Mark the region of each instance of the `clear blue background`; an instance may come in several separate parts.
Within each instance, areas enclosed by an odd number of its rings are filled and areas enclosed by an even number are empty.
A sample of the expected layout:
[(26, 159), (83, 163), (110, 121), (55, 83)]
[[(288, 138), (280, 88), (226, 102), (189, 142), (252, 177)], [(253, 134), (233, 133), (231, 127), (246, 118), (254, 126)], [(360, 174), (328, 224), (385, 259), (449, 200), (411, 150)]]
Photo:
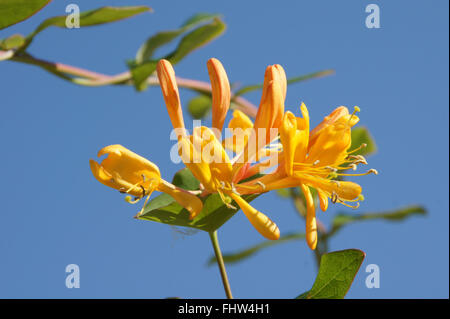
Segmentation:
[[(336, 75), (290, 86), (287, 97), (289, 109), (297, 111), (300, 101), (306, 102), (315, 125), (337, 105), (361, 106), (361, 124), (369, 127), (378, 144), (379, 152), (369, 159), (370, 166), (379, 169), (380, 175), (356, 179), (363, 187), (366, 198), (357, 212), (338, 205), (319, 215), (326, 225), (337, 211), (355, 213), (384, 211), (410, 204), (423, 204), (430, 215), (414, 217), (402, 223), (370, 222), (350, 226), (333, 239), (330, 250), (358, 248), (366, 252), (367, 257), (348, 295), (352, 298), (449, 298), (448, 135), (448, 1), (377, 1), (381, 10), (381, 29), (365, 28), (365, 6), (373, 1), (155, 1), (54, 1), (29, 20), (0, 32), (0, 39), (14, 33), (28, 34), (46, 17), (65, 14), (65, 5), (77, 3), (82, 11), (105, 5), (128, 5), (147, 4), (154, 8), (154, 12), (105, 26), (71, 30), (50, 28), (36, 38), (29, 51), (36, 56), (110, 74), (125, 71), (125, 59), (132, 58), (142, 42), (156, 31), (177, 27), (193, 14), (199, 12), (221, 12), (228, 26), (226, 33), (214, 42), (190, 55), (175, 68), (178, 75), (208, 81), (206, 62), (209, 57), (220, 58), (231, 81), (247, 84), (261, 83), (266, 65), (277, 63), (283, 65), (289, 77), (329, 68), (336, 69)], [(125, 203), (122, 195), (98, 183), (91, 174), (88, 162), (103, 146), (119, 143), (150, 159), (159, 166), (167, 180), (183, 165), (170, 163), (169, 151), (174, 143), (168, 139), (171, 128), (159, 87), (138, 94), (132, 87), (80, 87), (61, 80), (35, 67), (11, 62), (0, 62), (0, 141), (1, 145), (0, 222), (0, 298), (162, 298), (172, 296), (200, 298), (223, 298), (224, 294), (217, 268), (205, 266), (212, 250), (207, 234), (183, 235), (166, 225), (131, 218), (140, 207)], [(291, 298), (312, 287), (316, 271), (312, 253), (302, 240), (269, 249), (240, 264), (227, 267), (235, 298)], [(303, 230), (304, 225), (289, 202), (272, 193), (254, 200), (254, 206), (267, 213), (279, 226), (282, 233)], [(219, 230), (221, 245), (225, 252), (240, 249), (260, 242), (264, 239), (253, 229), (242, 213), (238, 213)], [(81, 267), (81, 289), (65, 288), (65, 266), (73, 262)], [(365, 267), (373, 263), (379, 265), (381, 272), (381, 288), (367, 290)], [(257, 93), (246, 96), (257, 105), (261, 96)], [(183, 91), (182, 100), (186, 103), (193, 93)]]

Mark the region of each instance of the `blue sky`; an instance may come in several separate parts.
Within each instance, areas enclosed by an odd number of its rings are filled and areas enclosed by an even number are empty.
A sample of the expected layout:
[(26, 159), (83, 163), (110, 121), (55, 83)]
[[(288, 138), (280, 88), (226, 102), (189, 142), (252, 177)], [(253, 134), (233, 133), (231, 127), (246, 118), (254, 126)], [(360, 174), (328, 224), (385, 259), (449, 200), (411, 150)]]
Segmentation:
[[(214, 42), (190, 55), (174, 68), (178, 75), (208, 81), (206, 62), (211, 56), (222, 60), (231, 81), (249, 84), (262, 82), (265, 68), (268, 64), (281, 63), (289, 77), (329, 68), (336, 69), (336, 75), (290, 86), (287, 95), (287, 109), (298, 111), (300, 101), (306, 102), (314, 125), (338, 105), (360, 106), (360, 124), (369, 127), (378, 144), (378, 153), (369, 159), (370, 166), (379, 169), (380, 175), (355, 179), (362, 185), (366, 199), (357, 212), (337, 205), (318, 216), (326, 225), (336, 212), (358, 213), (384, 211), (410, 204), (423, 204), (430, 213), (425, 217), (414, 217), (402, 223), (370, 222), (350, 226), (335, 237), (329, 249), (359, 248), (366, 252), (367, 257), (348, 295), (352, 298), (449, 298), (448, 137), (449, 130), (448, 59), (448, 1), (376, 1), (381, 11), (381, 29), (365, 28), (365, 6), (373, 1), (277, 1), (274, 8), (273, 2), (193, 1), (97, 1), (78, 0), (53, 2), (29, 20), (0, 32), (0, 39), (14, 33), (28, 34), (46, 17), (64, 14), (66, 4), (77, 3), (82, 11), (105, 5), (149, 4), (155, 12), (105, 26), (70, 30), (50, 28), (36, 38), (29, 50), (35, 56), (112, 74), (126, 70), (125, 60), (133, 57), (141, 43), (154, 32), (177, 27), (192, 14), (199, 12), (221, 13), (228, 26), (226, 33)], [(169, 139), (171, 125), (158, 87), (138, 94), (132, 87), (80, 87), (61, 80), (35, 67), (8, 62), (0, 62), (0, 131), (2, 179), (0, 186), (0, 298), (163, 298), (171, 296), (194, 298), (223, 298), (224, 294), (217, 267), (205, 267), (212, 250), (207, 233), (184, 236), (167, 225), (132, 219), (139, 207), (127, 204), (121, 195), (97, 182), (91, 174), (88, 162), (104, 145), (121, 144), (148, 158), (159, 166), (164, 178), (169, 179), (183, 165), (170, 163), (169, 151), (173, 144)], [(242, 298), (291, 298), (311, 288), (316, 272), (313, 257), (305, 242), (299, 241), (268, 249), (240, 264), (227, 267), (234, 296)], [(263, 240), (240, 211), (220, 229), (219, 238), (224, 252), (243, 248)], [(303, 230), (304, 226), (289, 202), (273, 194), (267, 194), (252, 202), (278, 223), (282, 233)], [(79, 264), (81, 272), (81, 289), (65, 288), (65, 266), (72, 263)], [(366, 289), (364, 267), (373, 263), (381, 268), (381, 285), (379, 289)], [(182, 101), (186, 104), (193, 93), (182, 91)], [(256, 105), (260, 92), (246, 96)]]

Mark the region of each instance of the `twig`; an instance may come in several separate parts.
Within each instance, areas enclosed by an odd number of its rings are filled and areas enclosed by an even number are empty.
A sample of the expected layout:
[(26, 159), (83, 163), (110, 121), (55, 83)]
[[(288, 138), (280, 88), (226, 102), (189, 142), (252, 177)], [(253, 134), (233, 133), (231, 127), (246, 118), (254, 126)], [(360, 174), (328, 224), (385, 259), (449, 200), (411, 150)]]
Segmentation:
[[(52, 62), (36, 58), (26, 53), (21, 53), (13, 56), (8, 60), (39, 66), (58, 76), (70, 81), (75, 84), (87, 86), (122, 85), (132, 85), (132, 80), (131, 73), (128, 71), (121, 73), (112, 76), (61, 63), (57, 62)], [(212, 89), (209, 83), (201, 81), (177, 77), (177, 83), (179, 87), (185, 88), (204, 93), (211, 94)], [(249, 116), (255, 117), (257, 112), (257, 107), (241, 96), (236, 96), (232, 94), (231, 100), (236, 104), (237, 108)], [(159, 82), (156, 76), (150, 76), (147, 81), (150, 86), (158, 86)], [(0, 51), (0, 56), (5, 54), (9, 51)], [(75, 76), (75, 78), (67, 76), (68, 75)]]

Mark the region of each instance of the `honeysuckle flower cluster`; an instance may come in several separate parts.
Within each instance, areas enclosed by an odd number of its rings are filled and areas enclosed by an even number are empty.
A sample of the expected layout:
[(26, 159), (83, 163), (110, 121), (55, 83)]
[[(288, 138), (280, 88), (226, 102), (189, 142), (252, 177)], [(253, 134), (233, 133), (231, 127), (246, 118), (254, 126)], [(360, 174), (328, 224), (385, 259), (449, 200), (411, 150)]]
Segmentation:
[(321, 210), (326, 212), (329, 201), (356, 208), (363, 199), (361, 186), (353, 182), (340, 180), (339, 176), (377, 174), (377, 170), (371, 169), (361, 174), (351, 174), (348, 170), (356, 170), (358, 164), (368, 164), (364, 156), (352, 154), (366, 145), (360, 145), (350, 152), (351, 142), (351, 129), (360, 119), (356, 116), (357, 106), (351, 114), (344, 105), (337, 108), (311, 131), (308, 110), (303, 102), (300, 106), (301, 117), (285, 110), (287, 83), (284, 69), (279, 65), (268, 66), (265, 73), (261, 100), (254, 122), (241, 111), (235, 110), (227, 127), (233, 134), (223, 139), (221, 134), (230, 105), (231, 93), (227, 75), (221, 63), (213, 58), (207, 62), (212, 92), (212, 127), (201, 126), (193, 128), (192, 135), (185, 128), (181, 104), (173, 66), (167, 60), (159, 60), (157, 67), (157, 74), (169, 116), (177, 137), (179, 155), (186, 166), (200, 182), (200, 189), (196, 191), (184, 190), (162, 179), (158, 166), (120, 145), (110, 145), (100, 150), (98, 156), (109, 154), (100, 164), (90, 159), (92, 173), (101, 183), (135, 197), (133, 201), (128, 195), (127, 200), (132, 204), (146, 197), (143, 209), (153, 191), (160, 191), (168, 194), (189, 211), (189, 219), (194, 219), (204, 209), (200, 198), (217, 192), (224, 204), (237, 210), (232, 201), (237, 204), (257, 231), (267, 239), (276, 240), (281, 236), (276, 224), (263, 213), (251, 206), (241, 195), (263, 193), (280, 188), (300, 187), (306, 199), (306, 240), (309, 247), (315, 249), (317, 242), (317, 228), (314, 199), (310, 188), (316, 189)]

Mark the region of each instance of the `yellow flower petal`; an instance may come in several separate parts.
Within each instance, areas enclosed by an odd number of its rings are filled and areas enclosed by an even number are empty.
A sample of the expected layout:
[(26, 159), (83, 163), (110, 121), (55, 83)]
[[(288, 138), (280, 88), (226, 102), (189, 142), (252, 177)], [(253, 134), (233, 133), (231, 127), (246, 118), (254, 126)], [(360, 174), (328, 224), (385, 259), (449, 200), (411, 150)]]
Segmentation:
[(261, 235), (270, 240), (277, 240), (280, 236), (280, 232), (276, 224), (265, 215), (254, 208), (240, 196), (233, 193), (229, 194), (232, 198), (239, 206), (242, 210), (253, 226)]
[(351, 145), (351, 130), (349, 125), (329, 125), (320, 132), (313, 145), (309, 149), (308, 155), (306, 163), (312, 163), (319, 161), (318, 165), (322, 166), (333, 165), (333, 164), (343, 162), (347, 156), (347, 151)]
[(326, 193), (319, 189), (317, 189), (319, 200), (321, 210), (324, 212), (327, 210), (328, 206), (328, 195), (327, 197)]
[(245, 147), (251, 134), (253, 126), (253, 122), (251, 121), (249, 117), (239, 110), (235, 110), (233, 113), (233, 116), (228, 125), (228, 132), (231, 136), (225, 138), (222, 143), (225, 148), (231, 150), (236, 153), (241, 152)]
[(309, 176), (311, 175), (305, 175), (294, 173), (294, 176), (298, 177), (302, 182), (314, 188), (319, 189), (327, 193), (330, 198), (332, 194), (336, 194), (340, 199), (348, 201), (354, 200), (358, 198), (362, 191), (361, 186), (353, 182), (347, 181), (336, 181), (323, 178), (319, 177)]
[(319, 123), (312, 131), (311, 129), (310, 138), (310, 144), (313, 144), (315, 140), (320, 132), (322, 130), (329, 125), (334, 124), (337, 120), (338, 119), (342, 117), (342, 116), (349, 115), (348, 108), (344, 106), (340, 106), (331, 112), (328, 116), (324, 117), (324, 118), (321, 123)]
[(165, 181), (164, 181), (159, 185), (157, 190), (168, 194), (174, 198), (180, 205), (187, 209), (190, 213), (189, 219), (193, 219), (202, 211), (203, 205), (202, 201), (196, 196), (192, 194), (187, 191), (177, 187)]
[(90, 161), (91, 169), (95, 177), (102, 183), (108, 186), (133, 195), (138, 196), (147, 195), (155, 189), (159, 183), (161, 179), (160, 173), (158, 168), (155, 164), (120, 145), (111, 145), (101, 149), (98, 153), (99, 157), (106, 154), (109, 155), (99, 164), (92, 160)]
[(309, 137), (310, 132), (309, 131), (310, 127), (309, 123), (310, 121), (308, 109), (303, 102), (300, 107), (303, 118), (296, 117), (297, 123), (298, 141), (295, 153), (295, 162), (303, 162), (305, 159), (308, 151)]
[(297, 121), (295, 116), (291, 112), (287, 111), (284, 115), (282, 123), (279, 130), (280, 134), (280, 139), (283, 146), (283, 150), (285, 158), (285, 168), (286, 172), (290, 177), (293, 173), (293, 165), (294, 157), (298, 141), (296, 138), (297, 136)]
[(304, 194), (306, 201), (307, 210), (306, 223), (306, 240), (309, 247), (313, 250), (316, 248), (318, 239), (317, 234), (317, 225), (315, 212), (314, 201), (310, 190), (308, 186), (301, 184), (300, 186)]
[(228, 125), (228, 128), (233, 129), (233, 130), (239, 128), (243, 130), (250, 129), (248, 128), (253, 128), (253, 123), (249, 117), (241, 111), (239, 110), (234, 110), (233, 112), (233, 116)]
[(191, 141), (186, 137), (181, 137), (178, 143), (179, 150), (179, 154), (181, 158), (184, 163), (196, 178), (201, 182), (204, 187), (208, 188), (213, 189), (214, 187), (212, 183), (212, 177), (210, 168), (208, 164), (202, 160), (201, 149), (200, 151), (196, 149)]
[(202, 162), (208, 163), (212, 174), (215, 178), (221, 181), (230, 181), (231, 179), (232, 167), (231, 162), (225, 150), (222, 145), (217, 139), (212, 130), (207, 127), (195, 127), (193, 134), (193, 139), (201, 141), (200, 146), (202, 158)]

